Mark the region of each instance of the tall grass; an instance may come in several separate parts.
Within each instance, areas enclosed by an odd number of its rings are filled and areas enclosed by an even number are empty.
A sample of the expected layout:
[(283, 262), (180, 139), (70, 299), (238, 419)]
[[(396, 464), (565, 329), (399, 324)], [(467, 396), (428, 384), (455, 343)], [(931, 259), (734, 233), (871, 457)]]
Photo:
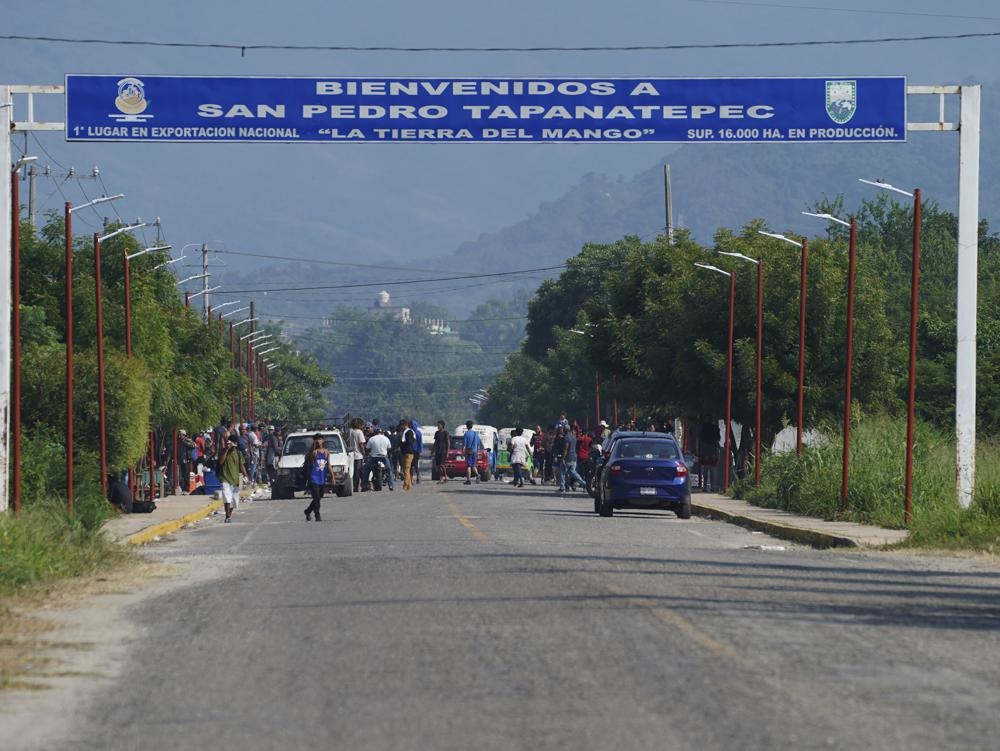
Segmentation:
[[(839, 519), (894, 528), (904, 527), (905, 421), (881, 416), (871, 416), (861, 419), (852, 431), (848, 512), (840, 512), (841, 443), (837, 432), (829, 431), (832, 438), (823, 445), (805, 448), (801, 458), (792, 453), (769, 453), (762, 459), (762, 485), (757, 489), (748, 478), (735, 483), (733, 494), (754, 504), (830, 520)], [(979, 442), (977, 458), (976, 498), (970, 510), (959, 510), (955, 498), (955, 455), (953, 435), (920, 422), (915, 428), (912, 532), (909, 545), (961, 547), (993, 551), (1000, 551), (1000, 445), (993, 442)]]
[[(102, 529), (104, 522), (116, 513), (102, 495), (97, 472), (83, 470), (74, 484), (74, 512), (66, 511), (65, 453), (59, 442), (52, 437), (25, 436), (22, 469), (23, 505), (21, 515), (0, 514), (0, 596), (8, 595), (34, 583), (92, 573), (103, 566), (126, 560), (128, 553), (108, 540)], [(84, 461), (87, 467), (98, 463)]]

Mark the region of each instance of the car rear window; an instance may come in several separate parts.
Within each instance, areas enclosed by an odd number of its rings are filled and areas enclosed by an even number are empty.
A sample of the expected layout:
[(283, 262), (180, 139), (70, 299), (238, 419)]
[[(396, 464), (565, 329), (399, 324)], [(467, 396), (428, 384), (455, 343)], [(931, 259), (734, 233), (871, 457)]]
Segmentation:
[(450, 440), (451, 442), (451, 449), (464, 449), (464, 436), (451, 436)]
[[(313, 442), (312, 435), (307, 436), (291, 436), (285, 441), (284, 448), (284, 455), (305, 455), (311, 448)], [(339, 434), (324, 434), (324, 446), (332, 452), (338, 453), (344, 450)]]
[(618, 442), (617, 455), (621, 458), (633, 458), (667, 460), (680, 460), (681, 456), (675, 443), (669, 440), (624, 439)]

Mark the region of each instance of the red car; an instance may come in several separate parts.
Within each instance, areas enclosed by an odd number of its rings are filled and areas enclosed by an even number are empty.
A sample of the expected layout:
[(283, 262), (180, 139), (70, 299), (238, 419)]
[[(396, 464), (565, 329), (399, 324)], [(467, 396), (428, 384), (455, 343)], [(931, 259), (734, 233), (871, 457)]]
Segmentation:
[[(446, 475), (450, 478), (466, 477), (468, 467), (464, 451), (464, 440), (462, 436), (452, 436), (450, 446), (444, 466)], [(488, 452), (481, 448), (478, 453), (476, 464), (476, 470), (480, 479), (488, 480), (490, 473)]]

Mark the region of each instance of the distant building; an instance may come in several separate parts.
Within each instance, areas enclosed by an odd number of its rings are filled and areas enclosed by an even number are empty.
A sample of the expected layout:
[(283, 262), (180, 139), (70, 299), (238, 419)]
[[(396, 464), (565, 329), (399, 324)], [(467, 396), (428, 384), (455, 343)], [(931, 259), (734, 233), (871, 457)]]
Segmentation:
[(382, 290), (377, 295), (371, 308), (373, 312), (391, 317), (406, 325), (412, 324), (411, 312), (409, 307), (395, 306), (391, 305), (391, 297), (388, 291)]

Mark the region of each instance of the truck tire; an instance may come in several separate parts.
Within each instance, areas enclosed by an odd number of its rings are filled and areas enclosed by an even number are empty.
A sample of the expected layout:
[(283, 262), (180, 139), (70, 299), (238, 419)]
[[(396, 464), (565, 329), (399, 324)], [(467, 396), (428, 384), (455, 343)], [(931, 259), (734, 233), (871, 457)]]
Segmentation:
[(350, 497), (353, 493), (353, 482), (350, 477), (347, 477), (342, 484), (337, 487), (336, 492), (337, 496), (342, 498), (345, 497)]

